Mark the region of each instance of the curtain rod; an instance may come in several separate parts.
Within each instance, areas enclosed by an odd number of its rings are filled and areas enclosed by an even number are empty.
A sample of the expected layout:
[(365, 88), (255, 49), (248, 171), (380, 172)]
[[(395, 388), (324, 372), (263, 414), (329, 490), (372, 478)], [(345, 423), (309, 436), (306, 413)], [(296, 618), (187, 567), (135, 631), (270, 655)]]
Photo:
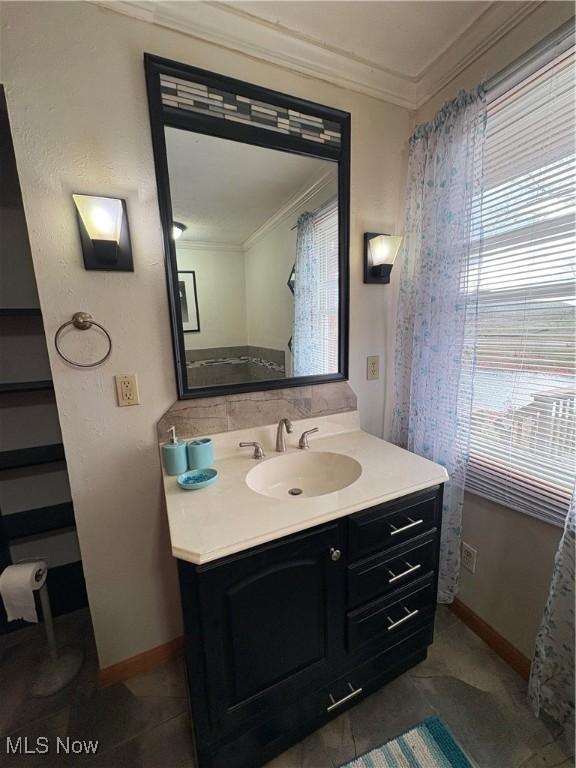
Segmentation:
[(505, 67), (486, 82), (487, 98), (489, 102), (497, 98), (545, 64), (570, 49), (575, 44), (575, 18), (574, 16), (559, 27), (510, 64)]

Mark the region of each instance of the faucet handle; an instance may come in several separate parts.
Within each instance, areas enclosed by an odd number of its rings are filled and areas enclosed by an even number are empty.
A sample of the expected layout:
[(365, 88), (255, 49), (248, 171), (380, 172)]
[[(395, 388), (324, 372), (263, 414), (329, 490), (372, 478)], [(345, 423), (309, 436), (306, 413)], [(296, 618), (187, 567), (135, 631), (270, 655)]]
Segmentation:
[(258, 460), (264, 458), (265, 454), (263, 449), (260, 443), (255, 441), (250, 442), (240, 442), (238, 447), (254, 447), (253, 458)]
[(319, 427), (314, 427), (314, 428), (304, 431), (301, 436), (299, 440), (299, 449), (307, 449), (311, 446), (309, 446), (308, 436), (315, 433), (319, 432)]

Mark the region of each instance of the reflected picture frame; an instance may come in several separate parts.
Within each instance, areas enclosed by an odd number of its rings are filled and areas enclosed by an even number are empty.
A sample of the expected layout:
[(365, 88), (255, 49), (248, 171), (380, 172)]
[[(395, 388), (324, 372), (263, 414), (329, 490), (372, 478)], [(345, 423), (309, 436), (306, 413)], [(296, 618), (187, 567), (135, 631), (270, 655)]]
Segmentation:
[(183, 333), (193, 333), (200, 332), (200, 322), (195, 271), (187, 270), (178, 270), (178, 291)]

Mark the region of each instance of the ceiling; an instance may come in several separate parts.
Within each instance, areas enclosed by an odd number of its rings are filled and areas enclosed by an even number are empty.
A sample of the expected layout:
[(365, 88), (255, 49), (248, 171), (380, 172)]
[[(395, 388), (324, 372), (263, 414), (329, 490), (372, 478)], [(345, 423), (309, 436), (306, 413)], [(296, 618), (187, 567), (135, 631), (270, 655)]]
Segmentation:
[(166, 128), (166, 140), (173, 216), (174, 220), (183, 223), (188, 227), (178, 242), (207, 242), (240, 246), (281, 209), (290, 207), (290, 202), (304, 202), (306, 194), (324, 175), (332, 173), (335, 187), (334, 162), (291, 154), (173, 128)]
[(244, 2), (224, 3), (228, 8), (243, 11), (261, 20), (280, 26), (293, 33), (307, 37), (317, 45), (331, 48), (405, 77), (416, 78), (456, 39), (485, 12), (492, 2), (473, 2), (380, 2), (376, 0), (348, 2), (320, 1), (312, 0), (308, 2)]
[[(408, 1), (319, 0), (272, 2), (267, 0), (222, 2), (183, 0), (92, 0), (97, 4), (111, 10), (186, 34), (319, 79), (411, 109), (416, 109), (447, 85), (475, 60), (486, 53), (521, 22), (541, 7), (543, 3), (536, 0), (501, 1), (473, 0), (467, 1)], [(567, 15), (573, 12), (573, 3), (559, 0), (554, 7), (565, 6)]]

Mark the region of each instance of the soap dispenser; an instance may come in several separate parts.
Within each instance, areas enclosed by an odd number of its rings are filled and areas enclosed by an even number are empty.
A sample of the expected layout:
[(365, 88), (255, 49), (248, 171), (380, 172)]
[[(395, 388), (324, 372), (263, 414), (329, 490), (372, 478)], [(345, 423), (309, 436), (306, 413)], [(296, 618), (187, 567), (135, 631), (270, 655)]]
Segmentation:
[(186, 442), (182, 440), (177, 440), (175, 428), (173, 425), (168, 431), (170, 435), (170, 440), (162, 445), (162, 458), (164, 469), (168, 475), (180, 475), (187, 471), (188, 467), (187, 459)]

